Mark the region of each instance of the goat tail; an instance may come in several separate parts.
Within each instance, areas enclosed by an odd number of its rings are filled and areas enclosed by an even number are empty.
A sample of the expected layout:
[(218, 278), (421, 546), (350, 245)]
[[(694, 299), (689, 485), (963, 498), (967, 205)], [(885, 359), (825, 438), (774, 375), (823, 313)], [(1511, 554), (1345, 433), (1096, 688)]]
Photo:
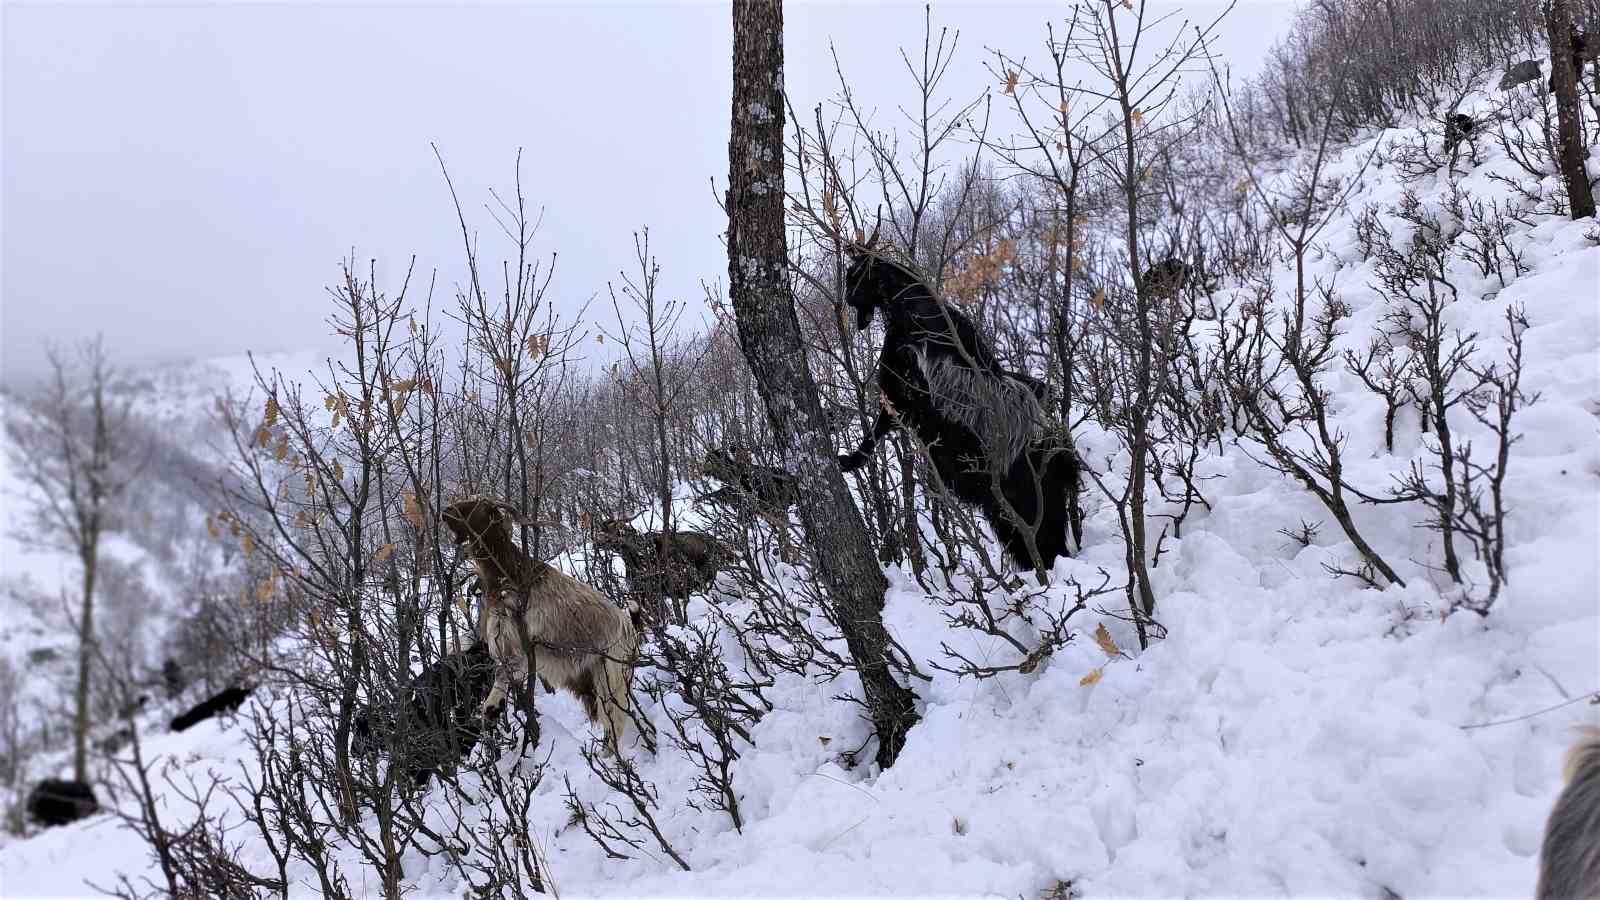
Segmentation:
[(1600, 898), (1600, 727), (1590, 726), (1582, 729), (1580, 738), (1568, 754), (1566, 762), (1566, 785), (1548, 819), (1541, 854), (1536, 900), (1559, 900), (1563, 898)]

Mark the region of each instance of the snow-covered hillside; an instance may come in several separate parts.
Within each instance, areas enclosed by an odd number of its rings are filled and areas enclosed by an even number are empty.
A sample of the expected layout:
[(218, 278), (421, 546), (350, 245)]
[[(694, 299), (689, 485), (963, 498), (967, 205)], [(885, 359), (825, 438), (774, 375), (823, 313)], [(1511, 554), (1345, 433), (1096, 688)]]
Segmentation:
[[(150, 669), (160, 665), (160, 648), (187, 596), (176, 572), (183, 562), (178, 546), (185, 521), (197, 531), (207, 512), (202, 501), (205, 488), (178, 461), (183, 453), (209, 464), (223, 464), (233, 451), (215, 413), (218, 395), (247, 396), (254, 384), (248, 359), (224, 358), (121, 371), (110, 394), (119, 402), (126, 400), (139, 429), (140, 453), (149, 455), (133, 492), (135, 510), (104, 537), (101, 546), (101, 627), (143, 654), (134, 664)], [(71, 686), (77, 670), (77, 644), (71, 624), (81, 591), (82, 565), (60, 537), (37, 531), (32, 513), (41, 496), (20, 470), (10, 433), (0, 430), (0, 662), (16, 680), (18, 733), (27, 751), (20, 760), (20, 787), (70, 768), (68, 713)], [(261, 365), (299, 372), (316, 362), (312, 354), (261, 357)], [(32, 415), (19, 398), (0, 393), (0, 419)], [(0, 785), (0, 808), (11, 809), (14, 798)], [(57, 748), (57, 752), (37, 753), (36, 741)], [(0, 842), (12, 838), (0, 829)]]
[[(659, 824), (693, 871), (656, 858), (612, 860), (569, 819), (561, 776), (586, 800), (606, 797), (578, 752), (590, 732), (577, 703), (565, 695), (541, 700), (548, 768), (526, 825), (561, 896), (855, 895), (1049, 897), (1244, 895), (1525, 896), (1531, 892), (1543, 821), (1559, 788), (1559, 761), (1575, 723), (1600, 720), (1600, 522), (1600, 254), (1594, 224), (1532, 213), (1508, 238), (1530, 269), (1503, 286), (1462, 264), (1451, 272), (1466, 289), (1450, 309), (1451, 326), (1483, 334), (1483, 353), (1498, 357), (1506, 307), (1522, 304), (1529, 320), (1523, 390), (1540, 398), (1520, 414), (1508, 483), (1507, 585), (1487, 618), (1462, 611), (1447, 617), (1437, 577), (1438, 538), (1403, 507), (1360, 507), (1359, 524), (1409, 584), (1381, 591), (1329, 576), (1323, 564), (1349, 564), (1354, 551), (1331, 526), (1305, 547), (1279, 533), (1328, 516), (1311, 495), (1232, 448), (1201, 461), (1212, 509), (1194, 511), (1155, 569), (1165, 637), (1140, 654), (1129, 625), (1110, 616), (1079, 615), (1080, 639), (1033, 671), (975, 682), (939, 672), (915, 687), (925, 706), (900, 760), (886, 773), (841, 765), (841, 748), (860, 747), (868, 733), (855, 708), (834, 698), (855, 686), (781, 675), (734, 777), (747, 826), (685, 806), (695, 773), (679, 758), (630, 750), (662, 799)], [(0, 888), (8, 895), (77, 894), (152, 865), (132, 833), (104, 815), (0, 847)], [(1392, 166), (1373, 167), (1321, 241), (1313, 275), (1334, 278), (1351, 310), (1344, 347), (1360, 349), (1383, 312), (1372, 261), (1359, 250), (1355, 215), (1370, 205), (1390, 210), (1408, 187), (1427, 204), (1442, 205), (1449, 183), (1441, 174), (1406, 182)], [(1350, 375), (1330, 381), (1354, 481), (1380, 491), (1425, 451), (1414, 420), (1399, 430), (1394, 454), (1382, 446), (1383, 404)], [(916, 660), (938, 659), (943, 641), (976, 658), (1006, 651), (995, 641), (952, 630), (913, 579), (892, 570), (887, 625)], [(254, 773), (244, 738), (249, 719), (207, 722), (183, 735), (160, 735), (160, 715), (149, 715), (147, 752), (240, 778)], [(1083, 552), (1057, 570), (1092, 583), (1099, 567), (1118, 572), (1124, 554), (1112, 512), (1092, 515)], [(459, 896), (464, 888), (438, 859), (407, 857), (407, 881), (420, 895)], [(1485, 145), (1486, 162), (1459, 181), (1478, 198), (1526, 206), (1491, 174), (1517, 172)], [(1344, 150), (1335, 168), (1354, 175), (1373, 145), (1401, 138), (1399, 128)], [(271, 870), (268, 852), (240, 828), (243, 863)], [(1112, 658), (1090, 635), (1101, 623), (1126, 654)], [(316, 882), (291, 865), (295, 896), (316, 896)], [(283, 698), (259, 697), (266, 717)], [(1086, 453), (1107, 452), (1086, 434)]]

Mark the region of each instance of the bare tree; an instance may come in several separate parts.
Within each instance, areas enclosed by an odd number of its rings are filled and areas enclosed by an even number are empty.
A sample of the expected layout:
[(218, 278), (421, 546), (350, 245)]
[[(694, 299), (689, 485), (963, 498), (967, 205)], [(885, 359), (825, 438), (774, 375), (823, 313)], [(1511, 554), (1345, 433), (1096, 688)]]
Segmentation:
[(1596, 205), (1585, 164), (1587, 151), (1578, 96), (1579, 68), (1573, 49), (1577, 35), (1574, 20), (1572, 0), (1547, 0), (1545, 15), (1550, 47), (1551, 74), (1550, 83), (1555, 99), (1559, 131), (1559, 161), (1573, 220), (1596, 216)]
[(738, 321), (741, 345), (757, 382), (784, 466), (798, 478), (801, 519), (861, 681), (867, 706), (879, 740), (877, 762), (885, 769), (893, 764), (917, 715), (912, 692), (894, 678), (889, 654), (892, 642), (881, 620), (886, 582), (872, 552), (872, 543), (839, 470), (803, 345), (792, 292), (785, 226), (782, 15), (781, 0), (753, 0), (734, 4), (732, 120), (727, 198), (730, 295)]
[(81, 591), (75, 625), (79, 639), (78, 670), (74, 700), (74, 778), (86, 781), (91, 679), (95, 654), (95, 597), (101, 539), (113, 526), (116, 503), (138, 470), (128, 451), (129, 402), (112, 391), (116, 373), (99, 337), (80, 345), (73, 359), (54, 349), (49, 350), (50, 379), (34, 396), (29, 415), (8, 415), (4, 426), (11, 441), (13, 462), (32, 491), (32, 531), (24, 537), (52, 546), (66, 545), (76, 556), (82, 569)]

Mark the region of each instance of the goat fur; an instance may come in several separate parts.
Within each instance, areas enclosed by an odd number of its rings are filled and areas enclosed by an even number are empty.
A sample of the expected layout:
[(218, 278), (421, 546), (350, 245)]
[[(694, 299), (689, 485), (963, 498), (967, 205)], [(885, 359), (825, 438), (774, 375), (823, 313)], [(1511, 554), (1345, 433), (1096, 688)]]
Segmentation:
[(855, 310), (858, 328), (865, 329), (880, 308), (885, 318), (885, 336), (878, 368), (878, 382), (884, 400), (874, 424), (857, 449), (839, 458), (842, 470), (851, 471), (865, 464), (879, 441), (899, 423), (916, 433), (942, 483), (961, 501), (979, 506), (1014, 562), (1032, 568), (1026, 532), (1032, 527), (1041, 567), (1047, 571), (1068, 550), (1066, 494), (1079, 488), (1079, 464), (1068, 435), (1046, 431), (1042, 407), (1046, 386), (1030, 376), (1004, 369), (974, 324), (963, 313), (941, 302), (918, 276), (867, 247), (851, 248), (846, 301)]
[(28, 816), (44, 827), (53, 827), (68, 824), (98, 812), (100, 808), (91, 785), (79, 781), (67, 779), (46, 778), (35, 785), (28, 795), (27, 804)]
[[(617, 753), (627, 724), (633, 663), (638, 635), (628, 613), (610, 602), (597, 590), (524, 553), (514, 542), (504, 505), (476, 495), (453, 503), (441, 513), (441, 519), (474, 563), (484, 592), (479, 631), (497, 665), (493, 685), (480, 707), (487, 721), (497, 717), (511, 688), (526, 689), (530, 670), (549, 684), (565, 688), (579, 697), (589, 718), (603, 726), (609, 748)], [(525, 647), (533, 651), (531, 665)]]
[(697, 532), (638, 532), (625, 520), (609, 520), (600, 523), (593, 546), (598, 549), (615, 553), (623, 559), (630, 587), (640, 595), (660, 595), (680, 599), (708, 588), (715, 582), (718, 572), (730, 555), (712, 536)]
[(254, 685), (245, 684), (232, 686), (197, 704), (171, 720), (170, 727), (173, 732), (182, 732), (198, 723), (228, 712), (235, 711), (254, 690)]
[(388, 747), (392, 759), (403, 766), (416, 785), (425, 786), (433, 775), (452, 768), (476, 746), (481, 736), (480, 704), (490, 690), (496, 666), (485, 643), (481, 639), (465, 650), (444, 655), (411, 679), (406, 692), (394, 708), (366, 707), (355, 716), (352, 750), (359, 754), (375, 753), (381, 747)]
[(733, 509), (745, 516), (753, 513), (763, 519), (775, 532), (779, 542), (781, 557), (788, 562), (792, 556), (788, 510), (798, 502), (798, 488), (794, 477), (780, 468), (755, 464), (748, 449), (736, 446), (729, 448), (713, 448), (708, 450), (701, 467), (701, 474), (724, 483), (721, 487), (698, 498)]
[(1600, 899), (1600, 727), (1587, 726), (1567, 755), (1565, 769), (1565, 786), (1548, 818), (1541, 851), (1536, 900)]

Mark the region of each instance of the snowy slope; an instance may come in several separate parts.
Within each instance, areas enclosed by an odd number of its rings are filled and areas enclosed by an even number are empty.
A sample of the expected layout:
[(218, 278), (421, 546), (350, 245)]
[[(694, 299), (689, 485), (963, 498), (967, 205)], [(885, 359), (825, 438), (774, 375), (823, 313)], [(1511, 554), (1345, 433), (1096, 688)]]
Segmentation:
[[(60, 748), (65, 739), (64, 718), (76, 669), (76, 640), (68, 623), (77, 609), (82, 573), (77, 557), (58, 542), (42, 545), (29, 530), (30, 512), (39, 497), (17, 467), (9, 434), (0, 429), (0, 658), (19, 680), (18, 715), (24, 743), (31, 747), (46, 719), (54, 719), (52, 744)], [(135, 421), (164, 441), (154, 451), (194, 451), (202, 457), (220, 461), (228, 445), (215, 417), (215, 397), (229, 390), (242, 397), (253, 385), (246, 360), (226, 358), (123, 371), (111, 391), (131, 404)], [(134, 583), (123, 588), (118, 599), (138, 601), (140, 644), (153, 655), (172, 622), (170, 614), (184, 598), (182, 586), (173, 583), (160, 541), (171, 533), (147, 528), (153, 509), (136, 509), (123, 530), (106, 533), (101, 545), (103, 562)], [(195, 504), (195, 485), (156, 483), (148, 476), (137, 489), (143, 505), (154, 507), (178, 506), (199, 524), (206, 511)], [(21, 760), (24, 784), (70, 769), (70, 756), (59, 752), (28, 754)], [(108, 587), (102, 579), (101, 625), (125, 633), (134, 626), (117, 615), (124, 610), (106, 598)], [(313, 355), (270, 355), (261, 362), (299, 372), (315, 361)], [(0, 418), (30, 415), (24, 404), (14, 397), (0, 393)], [(0, 811), (11, 807), (7, 790), (0, 785)], [(148, 658), (146, 666), (159, 666), (159, 659)], [(146, 475), (161, 467), (147, 464)], [(0, 842), (11, 837), (0, 831)]]
[[(1101, 619), (1080, 615), (1083, 637), (1035, 671), (974, 683), (940, 673), (917, 687), (924, 713), (896, 766), (882, 774), (839, 765), (839, 748), (859, 746), (867, 733), (854, 708), (833, 698), (855, 686), (783, 676), (769, 695), (775, 703), (735, 770), (747, 827), (684, 806), (693, 774), (680, 760), (632, 751), (662, 796), (661, 825), (694, 870), (685, 874), (661, 859), (611, 860), (568, 820), (560, 789), (563, 772), (586, 799), (605, 796), (576, 751), (589, 732), (576, 703), (564, 695), (542, 701), (549, 769), (527, 823), (562, 896), (905, 895), (1038, 897), (1069, 882), (1076, 896), (1313, 895), (1362, 896), (1525, 896), (1531, 891), (1543, 820), (1558, 790), (1558, 762), (1574, 723), (1600, 720), (1586, 696), (1600, 688), (1600, 248), (1586, 235), (1595, 225), (1536, 215), (1512, 235), (1532, 267), (1503, 288), (1453, 271), (1469, 289), (1452, 310), (1455, 326), (1484, 333), (1490, 356), (1508, 303), (1527, 307), (1525, 390), (1543, 395), (1523, 416), (1507, 489), (1511, 507), (1508, 585), (1489, 618), (1445, 610), (1427, 566), (1438, 560), (1437, 535), (1416, 527), (1416, 510), (1361, 508), (1360, 524), (1410, 584), (1381, 591), (1327, 576), (1323, 562), (1349, 562), (1353, 551), (1331, 527), (1306, 548), (1277, 532), (1326, 515), (1309, 495), (1235, 451), (1204, 460), (1213, 510), (1195, 513), (1156, 571), (1165, 638), (1135, 658), (1110, 660), (1087, 636)], [(0, 883), (7, 894), (72, 894), (148, 865), (131, 835), (103, 817), (0, 848)], [(1360, 347), (1382, 312), (1372, 265), (1356, 248), (1353, 209), (1395, 204), (1406, 186), (1392, 169), (1370, 169), (1348, 212), (1324, 236), (1315, 274), (1335, 277), (1351, 309), (1347, 346)], [(1381, 446), (1382, 405), (1349, 376), (1330, 379), (1357, 481), (1381, 490), (1422, 449), (1413, 419), (1390, 455)], [(1004, 652), (998, 644), (951, 631), (914, 582), (893, 571), (888, 625), (916, 658), (937, 658), (941, 640), (978, 656)], [(196, 766), (243, 772), (243, 727), (210, 722), (185, 735), (154, 738), (150, 747)], [(1122, 553), (1110, 511), (1091, 518), (1087, 548), (1057, 574), (1119, 570)], [(408, 858), (409, 880), (421, 895), (460, 895), (462, 887), (436, 859)], [(1463, 180), (1479, 197), (1518, 203), (1489, 173), (1514, 171), (1486, 148), (1488, 162)], [(1409, 184), (1427, 202), (1438, 203), (1446, 183), (1431, 177)], [(242, 832), (245, 862), (267, 871), (269, 857)], [(1371, 144), (1347, 148), (1338, 165), (1352, 172)], [(1121, 647), (1136, 646), (1122, 622), (1104, 620)], [(314, 881), (299, 881), (295, 894), (314, 896)]]

